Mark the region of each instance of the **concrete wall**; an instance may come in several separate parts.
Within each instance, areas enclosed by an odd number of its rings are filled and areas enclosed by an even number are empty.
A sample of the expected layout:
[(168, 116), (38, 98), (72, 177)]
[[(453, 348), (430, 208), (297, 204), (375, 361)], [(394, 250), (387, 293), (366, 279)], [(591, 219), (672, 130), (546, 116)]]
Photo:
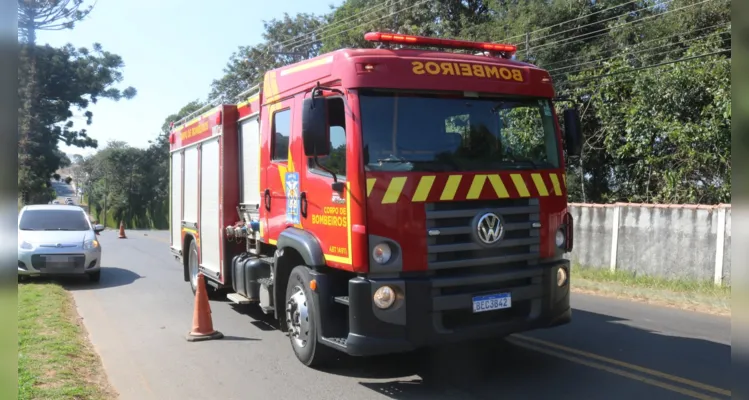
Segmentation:
[(717, 284), (730, 285), (731, 269), (731, 205), (712, 206), (635, 204), (621, 203), (607, 205), (571, 203), (569, 209), (574, 219), (574, 251), (568, 256), (573, 262), (589, 267), (628, 271), (638, 274), (668, 278), (686, 278), (692, 280), (713, 281)]

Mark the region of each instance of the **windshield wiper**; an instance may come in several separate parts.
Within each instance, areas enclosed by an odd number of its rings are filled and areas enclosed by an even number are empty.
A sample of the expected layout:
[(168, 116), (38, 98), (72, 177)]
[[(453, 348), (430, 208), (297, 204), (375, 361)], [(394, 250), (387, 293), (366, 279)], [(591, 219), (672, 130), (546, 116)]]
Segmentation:
[(46, 228), (45, 231), (71, 231), (75, 229), (61, 228)]

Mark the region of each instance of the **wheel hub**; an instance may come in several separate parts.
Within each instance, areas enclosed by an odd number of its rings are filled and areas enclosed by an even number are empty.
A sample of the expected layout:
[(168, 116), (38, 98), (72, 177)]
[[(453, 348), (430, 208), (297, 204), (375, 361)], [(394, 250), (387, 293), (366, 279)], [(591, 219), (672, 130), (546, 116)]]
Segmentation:
[(189, 265), (191, 282), (195, 288), (196, 286), (197, 288), (198, 270), (197, 251), (191, 251), (190, 254)]
[(306, 346), (309, 335), (309, 317), (306, 297), (302, 288), (296, 285), (286, 305), (286, 319), (289, 335), (295, 342), (297, 346), (302, 347)]

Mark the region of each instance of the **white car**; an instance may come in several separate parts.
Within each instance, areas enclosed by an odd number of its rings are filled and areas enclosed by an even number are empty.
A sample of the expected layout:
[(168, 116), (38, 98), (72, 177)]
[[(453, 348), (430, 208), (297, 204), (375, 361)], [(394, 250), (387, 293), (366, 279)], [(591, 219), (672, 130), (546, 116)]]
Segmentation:
[(18, 276), (28, 276), (47, 275), (51, 276), (86, 275), (94, 282), (100, 281), (101, 267), (101, 246), (95, 235), (105, 229), (102, 225), (92, 225), (85, 211), (80, 206), (58, 205), (32, 205), (21, 208), (18, 219)]

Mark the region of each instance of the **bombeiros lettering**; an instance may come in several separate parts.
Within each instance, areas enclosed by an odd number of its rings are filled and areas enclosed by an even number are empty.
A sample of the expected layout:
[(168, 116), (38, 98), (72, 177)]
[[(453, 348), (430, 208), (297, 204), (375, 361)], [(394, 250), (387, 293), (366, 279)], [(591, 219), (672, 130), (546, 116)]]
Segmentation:
[(199, 135), (209, 130), (210, 126), (208, 121), (205, 121), (195, 126), (189, 128), (185, 128), (180, 134), (180, 137), (182, 141)]
[(430, 61), (426, 62), (418, 61), (412, 61), (412, 72), (417, 75), (424, 75), (461, 76), (521, 82), (525, 81), (521, 69), (493, 65), (489, 65), (455, 62), (442, 62)]
[(336, 227), (348, 227), (347, 216), (347, 212), (345, 207), (333, 207), (329, 206), (323, 208), (323, 214), (312, 214), (311, 217), (312, 224), (317, 225), (322, 225)]

